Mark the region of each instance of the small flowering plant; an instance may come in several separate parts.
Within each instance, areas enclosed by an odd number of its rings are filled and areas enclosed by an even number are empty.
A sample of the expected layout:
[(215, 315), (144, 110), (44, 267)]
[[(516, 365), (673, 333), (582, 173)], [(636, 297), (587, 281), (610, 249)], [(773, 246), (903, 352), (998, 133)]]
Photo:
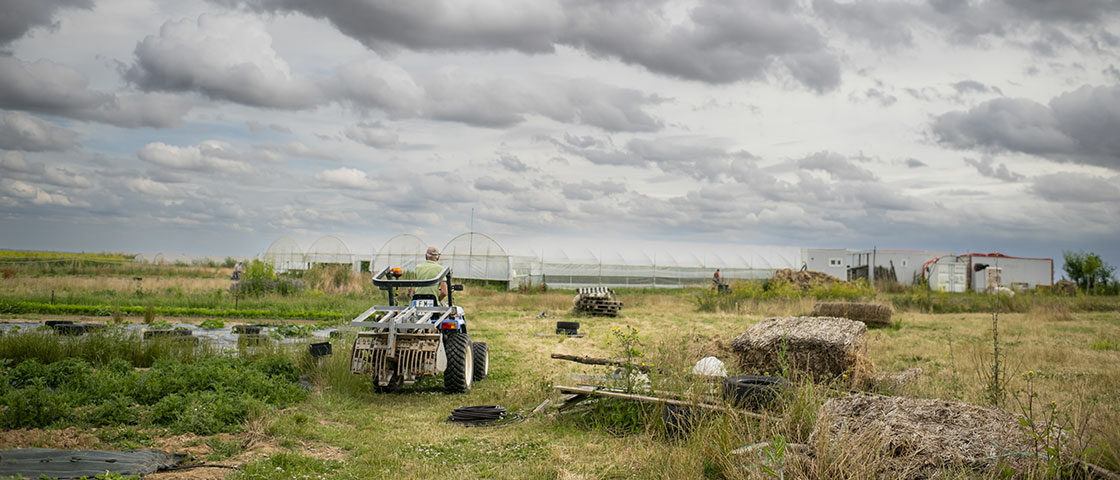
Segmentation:
[(632, 391), (635, 384), (635, 370), (641, 371), (646, 366), (645, 362), (641, 361), (642, 351), (638, 348), (642, 346), (638, 338), (638, 329), (628, 325), (624, 327), (612, 326), (611, 333), (611, 337), (607, 341), (607, 345), (615, 348), (621, 354), (620, 356), (624, 363), (626, 383), (625, 387), (627, 392)]

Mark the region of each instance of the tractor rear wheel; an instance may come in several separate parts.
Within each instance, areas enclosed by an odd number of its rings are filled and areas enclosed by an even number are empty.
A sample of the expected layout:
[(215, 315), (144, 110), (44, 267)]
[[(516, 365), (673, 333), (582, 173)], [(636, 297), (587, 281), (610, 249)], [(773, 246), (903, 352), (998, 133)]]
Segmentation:
[(473, 379), (474, 361), (470, 338), (466, 332), (458, 331), (449, 331), (444, 333), (443, 342), (448, 365), (443, 373), (445, 393), (466, 393), (470, 391)]
[(488, 356), (488, 344), (484, 342), (472, 342), (473, 366), (473, 381), (480, 381), (486, 378), (488, 374), (489, 361)]

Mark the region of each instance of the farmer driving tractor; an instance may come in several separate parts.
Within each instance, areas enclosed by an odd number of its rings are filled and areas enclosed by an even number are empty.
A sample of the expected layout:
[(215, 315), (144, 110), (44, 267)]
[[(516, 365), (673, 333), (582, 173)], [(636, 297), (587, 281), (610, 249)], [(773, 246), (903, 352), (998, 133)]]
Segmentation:
[[(438, 248), (433, 246), (427, 248), (425, 255), (426, 262), (417, 266), (415, 270), (416, 277), (421, 279), (432, 278), (440, 274), (444, 267), (437, 262), (441, 255)], [(440, 282), (438, 286), (416, 287), (414, 295), (430, 295), (438, 301), (442, 301), (447, 295), (447, 282)]]

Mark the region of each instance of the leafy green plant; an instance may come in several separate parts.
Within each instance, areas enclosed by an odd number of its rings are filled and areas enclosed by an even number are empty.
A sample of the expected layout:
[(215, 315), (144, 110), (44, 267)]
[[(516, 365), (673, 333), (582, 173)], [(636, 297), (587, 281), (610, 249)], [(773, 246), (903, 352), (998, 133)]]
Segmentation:
[(288, 323), (290, 324), (282, 324), (277, 327), (276, 332), (279, 335), (283, 337), (294, 338), (301, 338), (310, 336), (313, 329), (312, 325)]
[(760, 453), (761, 459), (759, 466), (768, 476), (782, 480), (785, 478), (785, 456), (787, 444), (786, 438), (780, 434), (775, 434), (767, 445), (761, 449)]
[(220, 318), (208, 318), (199, 324), (199, 327), (205, 329), (220, 329), (225, 327), (225, 322)]
[(165, 330), (173, 328), (173, 324), (165, 319), (161, 319), (151, 322), (147, 322), (150, 329), (157, 330)]

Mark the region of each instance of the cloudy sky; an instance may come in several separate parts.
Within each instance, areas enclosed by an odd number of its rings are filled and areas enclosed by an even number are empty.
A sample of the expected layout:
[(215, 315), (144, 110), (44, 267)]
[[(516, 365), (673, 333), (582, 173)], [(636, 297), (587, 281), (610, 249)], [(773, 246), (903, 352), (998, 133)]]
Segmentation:
[(1058, 257), (1063, 249), (1098, 251), (1120, 265), (1120, 0), (885, 0), (853, 2), (832, 0), (490, 0), (475, 2), (443, 0), (0, 0), (0, 231), (0, 248), (250, 255), (261, 253), (281, 234), (295, 237), (305, 246), (323, 234), (339, 234), (357, 253), (368, 253), (397, 233), (414, 233), (439, 245), (474, 224), (474, 229), (538, 247), (604, 243), (608, 250), (634, 242), (842, 247), (917, 248)]

